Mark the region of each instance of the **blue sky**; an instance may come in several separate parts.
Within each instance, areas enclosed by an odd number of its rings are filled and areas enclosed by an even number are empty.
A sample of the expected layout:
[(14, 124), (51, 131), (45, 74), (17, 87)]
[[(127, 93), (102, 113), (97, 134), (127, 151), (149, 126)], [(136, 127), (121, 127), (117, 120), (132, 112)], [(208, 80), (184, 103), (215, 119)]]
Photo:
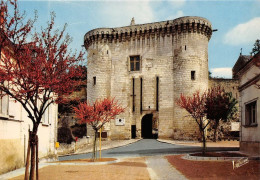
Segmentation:
[(174, 19), (183, 16), (200, 16), (206, 18), (212, 23), (213, 29), (218, 29), (218, 31), (213, 33), (212, 37), (209, 43), (209, 69), (214, 76), (231, 78), (231, 70), (239, 55), (241, 47), (243, 55), (249, 55), (256, 39), (260, 39), (260, 0), (189, 0), (172, 0), (166, 1), (152, 0), (145, 0), (141, 1), (135, 0), (106, 0), (92, 1), (82, 0), (75, 1), (71, 0), (41, 1), (36, 1), (18, 0), (21, 9), (27, 11), (27, 17), (33, 16), (34, 10), (38, 10), (38, 17), (37, 28), (41, 26), (45, 27), (46, 23), (49, 19), (51, 10), (56, 12), (56, 27), (61, 28), (66, 22), (68, 25), (67, 32), (72, 36), (73, 40), (70, 48), (81, 50), (81, 45), (83, 45), (83, 37), (85, 33), (94, 28), (107, 27), (117, 27), (129, 25), (132, 17), (134, 17), (136, 24), (141, 24)]

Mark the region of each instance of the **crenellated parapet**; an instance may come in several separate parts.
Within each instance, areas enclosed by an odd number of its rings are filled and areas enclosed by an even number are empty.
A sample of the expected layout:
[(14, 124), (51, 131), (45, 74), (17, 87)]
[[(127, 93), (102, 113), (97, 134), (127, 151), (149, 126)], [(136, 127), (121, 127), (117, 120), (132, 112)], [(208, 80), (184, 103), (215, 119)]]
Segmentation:
[(114, 28), (100, 28), (94, 29), (86, 33), (84, 37), (84, 43), (86, 50), (93, 42), (99, 42), (110, 43), (119, 41), (120, 42), (130, 41), (132, 39), (136, 39), (153, 38), (156, 36), (168, 36), (172, 35), (175, 36), (181, 33), (197, 33), (204, 34), (209, 40), (212, 34), (212, 30), (211, 23), (207, 19), (200, 17), (190, 16), (186, 16), (188, 17), (183, 17), (172, 20), (157, 22), (153, 23), (141, 24), (129, 26)]

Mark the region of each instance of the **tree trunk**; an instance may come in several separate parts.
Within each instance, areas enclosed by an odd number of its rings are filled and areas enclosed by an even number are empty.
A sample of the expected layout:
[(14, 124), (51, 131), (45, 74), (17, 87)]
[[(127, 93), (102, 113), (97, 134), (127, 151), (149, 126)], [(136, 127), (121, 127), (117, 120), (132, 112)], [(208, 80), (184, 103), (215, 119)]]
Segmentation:
[(37, 137), (36, 133), (37, 135), (38, 124), (34, 124), (33, 130), (31, 134), (31, 161), (30, 176), (30, 180), (34, 180), (34, 177), (35, 163), (39, 164), (38, 163), (38, 159), (37, 162), (35, 158), (36, 152), (35, 150), (36, 146), (36, 141)]
[(26, 161), (25, 174), (24, 180), (28, 180), (29, 172), (29, 166), (30, 162), (29, 164), (30, 158), (30, 153), (31, 147), (30, 149), (31, 145), (30, 146), (31, 142), (31, 131), (28, 131), (29, 135), (28, 138), (29, 136), (28, 140), (28, 144), (27, 153)]
[(205, 155), (206, 149), (206, 144), (205, 131), (205, 127), (203, 127), (203, 122), (201, 118), (200, 121), (199, 128), (202, 138), (202, 144), (203, 142), (202, 149), (202, 154)]
[(30, 176), (30, 180), (34, 180), (34, 176), (35, 164), (35, 143), (36, 143), (35, 139), (36, 135), (33, 133), (32, 132), (31, 145), (31, 161)]
[(217, 138), (217, 131), (219, 123), (219, 121), (215, 120), (214, 131), (213, 143), (214, 142), (216, 142)]
[(202, 133), (203, 145), (202, 154), (205, 155), (206, 149), (206, 142), (205, 133), (205, 129), (202, 129)]
[(38, 165), (39, 161), (37, 160), (39, 160), (38, 155), (38, 146), (39, 142), (38, 141), (38, 135), (36, 135), (36, 180), (40, 179), (39, 178), (38, 171)]
[(94, 140), (93, 145), (93, 153), (92, 158), (94, 162), (97, 158), (96, 155), (97, 157), (96, 150), (96, 146), (97, 134), (97, 130), (95, 130)]

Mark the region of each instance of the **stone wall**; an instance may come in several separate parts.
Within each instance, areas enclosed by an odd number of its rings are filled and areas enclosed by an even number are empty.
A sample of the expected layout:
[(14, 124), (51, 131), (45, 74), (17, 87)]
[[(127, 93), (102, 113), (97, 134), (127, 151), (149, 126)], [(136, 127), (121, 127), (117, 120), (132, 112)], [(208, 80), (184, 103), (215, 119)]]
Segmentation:
[[(87, 100), (94, 101), (99, 98), (111, 97), (115, 97), (122, 106), (127, 110), (117, 118), (125, 118), (125, 125), (121, 126), (117, 126), (114, 121), (106, 125), (105, 130), (111, 139), (131, 139), (131, 126), (135, 124), (137, 138), (141, 138), (142, 126), (142, 118), (147, 114), (153, 114), (153, 122), (158, 128), (158, 132), (159, 138), (190, 139), (195, 139), (198, 133), (197, 126), (194, 120), (186, 117), (187, 113), (176, 106), (175, 101), (181, 93), (190, 94), (198, 90), (205, 91), (208, 87), (208, 44), (212, 31), (210, 22), (204, 18), (196, 17), (184, 17), (173, 20), (140, 25), (135, 25), (117, 28), (107, 28), (95, 29), (85, 34), (85, 46), (88, 52), (88, 77)], [(130, 56), (140, 56), (141, 62), (140, 71), (130, 71)], [(157, 78), (159, 80), (158, 97), (159, 110), (156, 109), (157, 105), (156, 99), (157, 95)], [(192, 71), (194, 71), (194, 79), (191, 78)]]
[(231, 79), (215, 78), (210, 78), (209, 81), (209, 88), (213, 87), (220, 86), (224, 88), (226, 92), (232, 92), (232, 96), (238, 100), (239, 98), (239, 90), (238, 92), (239, 83), (238, 79)]

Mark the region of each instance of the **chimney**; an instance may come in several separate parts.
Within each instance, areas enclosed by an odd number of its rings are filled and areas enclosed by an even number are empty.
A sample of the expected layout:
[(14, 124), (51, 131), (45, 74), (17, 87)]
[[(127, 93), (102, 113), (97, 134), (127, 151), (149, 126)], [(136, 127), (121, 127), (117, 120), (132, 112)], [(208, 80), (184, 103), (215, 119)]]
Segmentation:
[(130, 24), (131, 26), (136, 24), (135, 23), (134, 17), (133, 17)]

